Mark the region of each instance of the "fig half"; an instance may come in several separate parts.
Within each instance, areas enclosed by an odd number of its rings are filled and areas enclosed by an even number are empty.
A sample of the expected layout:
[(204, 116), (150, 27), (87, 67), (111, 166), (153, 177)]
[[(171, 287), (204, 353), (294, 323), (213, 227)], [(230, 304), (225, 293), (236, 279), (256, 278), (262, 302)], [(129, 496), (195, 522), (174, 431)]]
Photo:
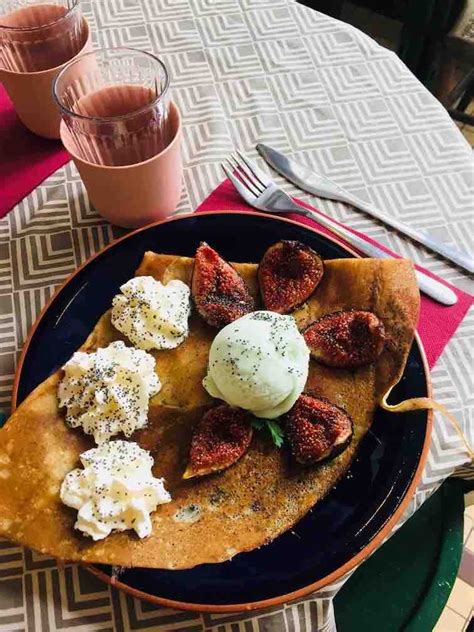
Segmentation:
[(207, 411), (198, 423), (193, 433), (187, 467), (183, 475), (184, 479), (203, 476), (215, 472), (221, 471), (233, 465), (246, 451), (250, 444), (253, 432), (247, 413), (241, 409), (222, 404)]
[(303, 333), (304, 338), (313, 358), (320, 363), (331, 367), (352, 369), (372, 363), (379, 357), (383, 350), (385, 342), (385, 330), (382, 322), (373, 312), (358, 310), (349, 310), (332, 313), (322, 317), (310, 325)]
[(323, 262), (319, 255), (308, 246), (298, 241), (281, 240), (267, 249), (259, 265), (258, 275), (261, 295), (266, 309), (282, 314), (288, 313), (294, 310), (307, 300), (315, 290), (323, 275)]
[(196, 251), (194, 265), (191, 291), (198, 312), (205, 322), (214, 327), (222, 327), (246, 314), (255, 310), (255, 302), (242, 278), (234, 268), (206, 243), (202, 242)]
[(353, 421), (346, 411), (323, 398), (316, 398), (303, 394), (298, 399), (293, 407), (286, 415), (286, 434), (292, 454), (297, 462), (304, 465), (311, 465), (332, 459), (346, 449), (353, 437)]

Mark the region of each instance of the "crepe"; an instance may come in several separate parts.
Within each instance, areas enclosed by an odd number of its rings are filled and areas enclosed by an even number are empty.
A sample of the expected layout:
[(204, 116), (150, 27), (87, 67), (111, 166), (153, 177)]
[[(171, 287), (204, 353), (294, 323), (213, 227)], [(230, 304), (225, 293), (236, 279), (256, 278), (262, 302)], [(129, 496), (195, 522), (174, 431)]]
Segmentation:
[[(301, 327), (323, 314), (350, 308), (371, 310), (383, 319), (387, 336), (386, 348), (375, 364), (352, 371), (324, 367), (312, 361), (305, 392), (325, 397), (347, 410), (354, 420), (354, 437), (348, 448), (330, 463), (304, 468), (292, 462), (286, 449), (277, 450), (264, 433), (255, 433), (249, 450), (235, 465), (225, 471), (199, 479), (182, 480), (194, 424), (214, 402), (202, 387), (210, 345), (217, 331), (205, 324), (194, 311), (190, 318), (190, 336), (179, 348), (154, 353), (163, 388), (151, 401), (148, 426), (131, 437), (155, 457), (154, 476), (164, 476), (173, 501), (159, 507), (152, 515), (153, 531), (150, 537), (141, 540), (131, 531), (113, 534), (96, 543), (73, 528), (77, 513), (62, 504), (59, 497), (60, 484), (67, 472), (78, 466), (80, 453), (94, 446), (91, 438), (66, 426), (63, 411), (58, 409), (56, 389), (62, 374), (58, 371), (34, 390), (15, 412), (0, 433), (0, 533), (5, 537), (49, 555), (66, 560), (126, 566), (179, 569), (228, 560), (238, 553), (256, 548), (270, 541), (293, 525), (320, 499), (326, 495), (348, 468), (385, 392), (401, 378), (413, 338), (419, 310), (419, 295), (411, 262), (404, 260), (345, 259), (326, 261), (323, 279), (312, 298), (294, 314)], [(177, 277), (189, 284), (193, 263), (191, 258), (146, 253), (136, 275), (150, 275), (164, 282)], [(105, 313), (81, 349), (91, 351), (123, 337), (111, 326), (110, 313)], [(253, 294), (257, 295), (257, 264), (235, 264)]]

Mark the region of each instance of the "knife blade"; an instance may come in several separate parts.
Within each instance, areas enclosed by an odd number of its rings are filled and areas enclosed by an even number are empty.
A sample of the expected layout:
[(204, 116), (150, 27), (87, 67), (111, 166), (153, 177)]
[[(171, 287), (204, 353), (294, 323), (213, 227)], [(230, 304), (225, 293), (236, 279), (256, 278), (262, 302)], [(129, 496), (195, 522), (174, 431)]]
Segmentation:
[(275, 169), (278, 173), (301, 189), (317, 196), (347, 203), (373, 217), (394, 228), (403, 234), (463, 268), (472, 274), (474, 270), (474, 258), (468, 254), (460, 251), (443, 242), (438, 241), (424, 232), (410, 226), (392, 216), (382, 213), (372, 205), (358, 198), (328, 178), (314, 172), (307, 166), (287, 157), (282, 153), (264, 144), (258, 143), (256, 149), (267, 163)]

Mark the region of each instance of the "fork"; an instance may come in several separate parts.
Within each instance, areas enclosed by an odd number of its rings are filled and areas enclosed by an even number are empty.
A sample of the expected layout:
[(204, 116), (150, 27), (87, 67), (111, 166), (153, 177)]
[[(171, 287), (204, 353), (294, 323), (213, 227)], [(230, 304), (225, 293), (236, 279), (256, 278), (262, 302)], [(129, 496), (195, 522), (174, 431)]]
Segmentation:
[[(226, 164), (221, 165), (226, 175), (242, 198), (251, 206), (261, 211), (274, 214), (293, 213), (310, 218), (331, 231), (365, 255), (374, 258), (393, 258), (383, 250), (351, 232), (331, 218), (318, 211), (305, 208), (297, 203), (285, 192), (262, 170), (252, 161), (237, 150), (237, 156), (231, 155)], [(420, 290), (435, 300), (445, 305), (454, 305), (457, 301), (457, 296), (450, 288), (420, 271), (415, 269), (415, 273)]]

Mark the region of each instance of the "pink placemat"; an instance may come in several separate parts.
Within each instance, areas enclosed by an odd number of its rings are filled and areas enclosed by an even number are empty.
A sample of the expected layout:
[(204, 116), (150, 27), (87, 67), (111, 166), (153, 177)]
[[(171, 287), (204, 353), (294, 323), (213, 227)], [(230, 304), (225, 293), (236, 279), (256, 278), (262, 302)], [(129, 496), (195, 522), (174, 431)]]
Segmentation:
[[(458, 302), (452, 306), (444, 306), (422, 294), (420, 315), (418, 330), (424, 346), (430, 367), (432, 367), (441, 354), (444, 348), (453, 335), (474, 300), (474, 297), (460, 290), (426, 270), (417, 266), (420, 270), (444, 283), (454, 291), (458, 298)], [(250, 211), (255, 210), (243, 202), (229, 181), (225, 180), (207, 197), (195, 211), (200, 212), (223, 210), (237, 210)], [(329, 231), (310, 219), (287, 213), (287, 217), (305, 225), (318, 228), (321, 233), (332, 235)], [(353, 233), (359, 235), (368, 241), (375, 244), (387, 252), (395, 256), (394, 253), (381, 244), (351, 229)], [(312, 207), (297, 200), (308, 208)]]
[(43, 139), (30, 132), (20, 121), (4, 88), (0, 84), (0, 218), (4, 217), (17, 203), (27, 195), (46, 178), (67, 162), (69, 158), (60, 141)]

